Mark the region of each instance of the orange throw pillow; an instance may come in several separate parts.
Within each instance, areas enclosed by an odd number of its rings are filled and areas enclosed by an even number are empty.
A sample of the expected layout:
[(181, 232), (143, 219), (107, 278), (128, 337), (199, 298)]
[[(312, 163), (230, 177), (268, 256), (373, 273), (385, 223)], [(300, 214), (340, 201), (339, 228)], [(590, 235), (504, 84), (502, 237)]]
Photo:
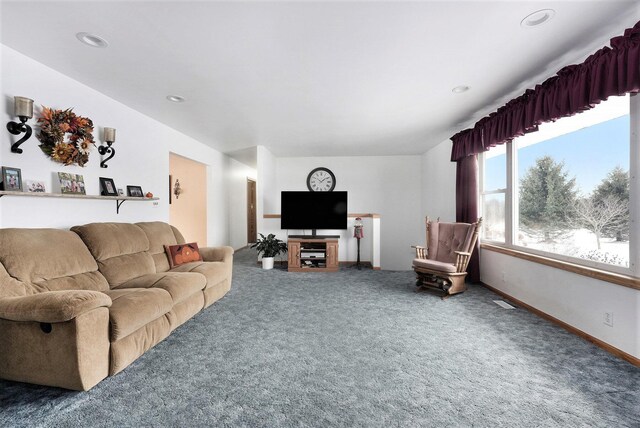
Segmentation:
[(197, 243), (193, 242), (194, 243), (189, 243), (174, 245), (165, 245), (165, 250), (169, 259), (170, 267), (173, 268), (186, 263), (197, 261), (203, 261), (202, 257), (201, 257)]

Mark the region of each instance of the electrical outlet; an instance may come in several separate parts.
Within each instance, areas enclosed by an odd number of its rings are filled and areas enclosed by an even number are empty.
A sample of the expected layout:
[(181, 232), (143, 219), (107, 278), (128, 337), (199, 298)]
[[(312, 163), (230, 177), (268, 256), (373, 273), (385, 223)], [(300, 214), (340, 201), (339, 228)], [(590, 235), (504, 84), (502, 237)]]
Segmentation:
[(604, 324), (608, 326), (613, 327), (613, 312), (605, 312), (604, 315), (604, 321), (603, 319)]

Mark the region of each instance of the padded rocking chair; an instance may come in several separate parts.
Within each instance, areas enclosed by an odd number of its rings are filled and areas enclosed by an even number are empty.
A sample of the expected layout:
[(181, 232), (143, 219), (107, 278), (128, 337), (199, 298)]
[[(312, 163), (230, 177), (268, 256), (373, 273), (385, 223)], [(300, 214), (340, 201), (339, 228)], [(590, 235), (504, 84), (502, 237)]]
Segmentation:
[(431, 222), (427, 216), (426, 223), (427, 247), (413, 246), (416, 250), (416, 257), (413, 261), (413, 268), (417, 276), (416, 284), (419, 291), (434, 289), (444, 292), (443, 299), (466, 290), (465, 280), (467, 267), (478, 237), (478, 232), (482, 222), (482, 217), (475, 223), (442, 223), (438, 220)]

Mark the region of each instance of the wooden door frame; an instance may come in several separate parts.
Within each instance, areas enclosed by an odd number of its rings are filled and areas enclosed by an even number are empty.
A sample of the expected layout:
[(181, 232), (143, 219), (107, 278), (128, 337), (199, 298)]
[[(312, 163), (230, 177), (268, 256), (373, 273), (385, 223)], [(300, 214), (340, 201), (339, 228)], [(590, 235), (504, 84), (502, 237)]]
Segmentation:
[[(247, 243), (255, 242), (257, 238), (257, 184), (256, 180), (251, 178), (247, 177), (247, 239)], [(255, 234), (251, 237), (251, 229), (252, 215), (253, 217), (253, 224), (255, 225), (254, 230)], [(253, 186), (253, 195), (254, 199), (250, 201), (250, 194), (251, 196), (250, 187)], [(251, 209), (251, 204), (253, 204), (253, 209)]]

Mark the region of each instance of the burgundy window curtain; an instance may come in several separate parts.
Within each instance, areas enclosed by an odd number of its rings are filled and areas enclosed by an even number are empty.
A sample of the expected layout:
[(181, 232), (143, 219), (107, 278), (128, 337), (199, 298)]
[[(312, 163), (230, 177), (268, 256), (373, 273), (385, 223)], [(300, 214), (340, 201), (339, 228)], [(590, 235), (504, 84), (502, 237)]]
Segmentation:
[(533, 89), (528, 89), (523, 95), (510, 101), (496, 111), (478, 121), (473, 128), (464, 130), (451, 137), (453, 144), (451, 161), (457, 162), (466, 157), (484, 152), (494, 146), (508, 142), (514, 138), (536, 130), (540, 124), (576, 114), (589, 109), (612, 96), (619, 96), (640, 91), (640, 21), (634, 27), (626, 30), (623, 35), (610, 40), (611, 47), (604, 47), (589, 57), (582, 64), (565, 66), (555, 75)]
[[(456, 222), (473, 223), (478, 220), (478, 160), (477, 155), (471, 155), (463, 158), (457, 162), (456, 181)], [(467, 268), (468, 280), (475, 283), (480, 281), (479, 254), (477, 250), (478, 243), (476, 242), (476, 247), (473, 251)]]
[[(456, 192), (456, 211), (457, 221), (472, 223), (477, 220), (478, 206), (477, 155), (497, 145), (506, 143), (529, 132), (537, 131), (538, 125), (576, 114), (592, 108), (609, 97), (640, 92), (640, 21), (634, 27), (626, 30), (623, 35), (611, 39), (609, 47), (604, 47), (587, 58), (583, 63), (562, 68), (558, 73), (533, 89), (526, 90), (524, 94), (512, 100), (492, 113), (478, 121), (473, 128), (464, 130), (451, 137), (453, 144), (450, 160), (457, 163)], [(479, 281), (479, 269), (477, 251), (472, 259), (469, 266), (469, 280), (475, 282)]]

